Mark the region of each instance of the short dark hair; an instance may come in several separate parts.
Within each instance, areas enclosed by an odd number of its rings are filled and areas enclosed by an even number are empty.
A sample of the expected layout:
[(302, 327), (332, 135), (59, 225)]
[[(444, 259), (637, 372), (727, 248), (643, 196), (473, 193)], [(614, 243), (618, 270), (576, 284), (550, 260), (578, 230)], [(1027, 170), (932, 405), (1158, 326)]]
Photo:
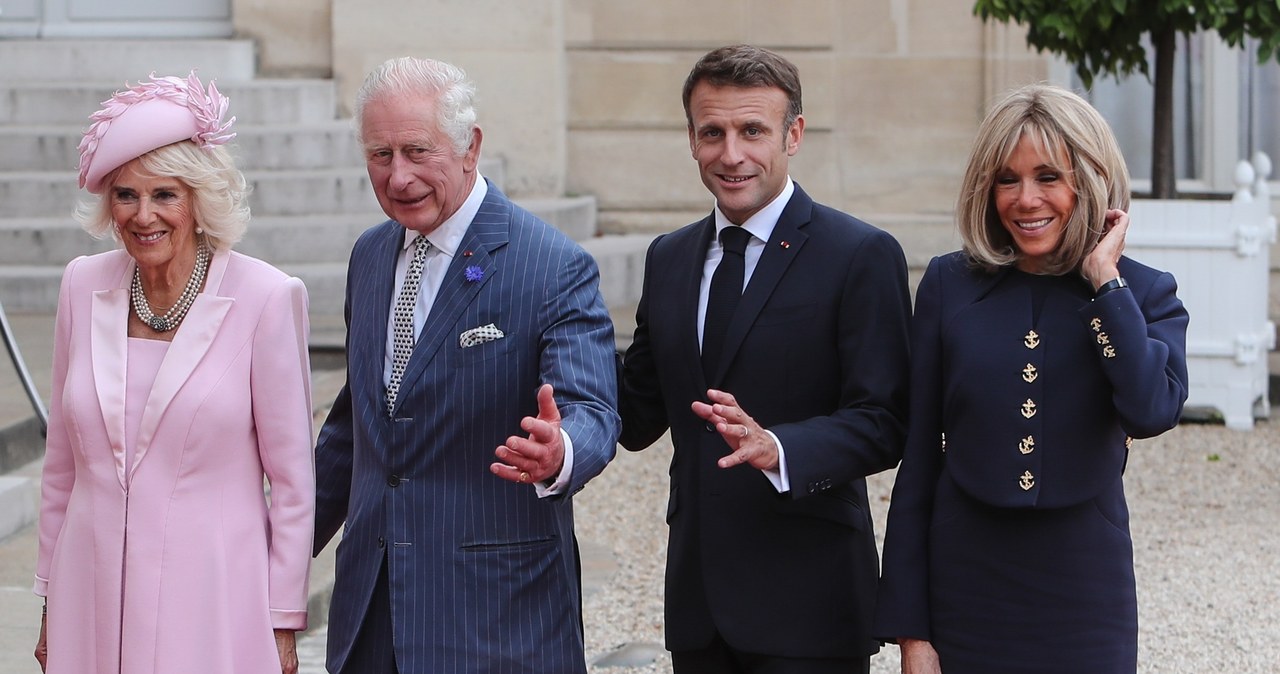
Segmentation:
[(788, 108), (783, 121), (783, 128), (789, 128), (802, 113), (801, 87), (798, 70), (794, 64), (772, 51), (751, 45), (733, 45), (719, 48), (706, 54), (696, 63), (685, 81), (682, 97), (688, 125), (692, 129), (693, 123), (690, 108), (691, 94), (698, 83), (704, 81), (714, 86), (755, 87), (775, 87), (781, 89), (788, 97)]

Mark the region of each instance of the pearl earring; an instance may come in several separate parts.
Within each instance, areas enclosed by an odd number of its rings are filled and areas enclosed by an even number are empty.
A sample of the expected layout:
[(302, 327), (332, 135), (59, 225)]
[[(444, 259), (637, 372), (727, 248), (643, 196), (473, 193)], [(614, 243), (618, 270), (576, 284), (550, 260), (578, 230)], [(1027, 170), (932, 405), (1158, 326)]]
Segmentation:
[(203, 228), (199, 227), (198, 226), (195, 230), (196, 234), (200, 235), (204, 233), (204, 232)]

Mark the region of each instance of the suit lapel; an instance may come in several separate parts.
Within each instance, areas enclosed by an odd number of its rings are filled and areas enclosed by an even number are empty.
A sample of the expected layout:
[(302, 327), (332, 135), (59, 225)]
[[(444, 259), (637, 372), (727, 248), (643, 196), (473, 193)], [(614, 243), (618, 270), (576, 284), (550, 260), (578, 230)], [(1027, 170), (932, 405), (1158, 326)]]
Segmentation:
[(712, 385), (719, 385), (751, 327), (767, 302), (785, 273), (806, 242), (808, 237), (801, 229), (810, 222), (812, 211), (812, 200), (796, 184), (794, 192), (772, 232), (727, 329), (721, 356)]
[(197, 296), (178, 329), (165, 355), (143, 412), (138, 431), (136, 450), (133, 465), (129, 470), (130, 475), (135, 472), (147, 453), (162, 418), (175, 397), (208, 352), (227, 314), (234, 303), (234, 298), (219, 296), (218, 292), (230, 258), (229, 251), (213, 255), (204, 290)]
[[(689, 356), (682, 366), (692, 372), (701, 380), (705, 377), (700, 358), (699, 323), (698, 306), (700, 297), (701, 281), (707, 253), (715, 232), (714, 214), (701, 221), (699, 226), (693, 229), (691, 235), (696, 241), (687, 243), (675, 242), (676, 257), (669, 267), (676, 293), (662, 300), (673, 302), (670, 307), (652, 307), (650, 311), (667, 312), (677, 317), (674, 323), (678, 331), (677, 340), (685, 343), (675, 350)], [(702, 381), (702, 391), (709, 387), (710, 382)]]
[[(403, 376), (397, 406), (407, 399), (427, 366), (445, 344), (457, 338), (454, 329), (459, 317), (496, 273), (495, 251), (508, 243), (510, 235), (509, 226), (512, 216), (511, 205), (497, 188), (490, 183), (485, 199), (463, 237), (437, 292), (436, 297)], [(480, 278), (474, 281), (468, 279), (467, 268), (478, 267)]]
[(91, 358), (95, 387), (106, 431), (112, 450), (121, 487), (126, 485), (125, 449), (125, 408), (129, 303), (128, 283), (132, 276), (134, 265), (130, 260), (124, 267), (121, 277), (116, 280), (116, 287), (93, 292), (91, 311)]
[[(386, 353), (386, 339), (392, 302), (398, 289), (394, 287), (397, 260), (403, 245), (405, 228), (392, 220), (381, 225), (383, 230), (371, 245), (369, 252), (357, 260), (353, 260), (347, 274), (363, 274), (369, 277), (367, 281), (347, 284), (357, 292), (348, 298), (348, 325), (349, 382), (353, 399), (369, 401), (369, 409), (386, 410), (383, 376)], [(357, 309), (353, 303), (361, 303)], [(371, 291), (361, 290), (367, 286)]]

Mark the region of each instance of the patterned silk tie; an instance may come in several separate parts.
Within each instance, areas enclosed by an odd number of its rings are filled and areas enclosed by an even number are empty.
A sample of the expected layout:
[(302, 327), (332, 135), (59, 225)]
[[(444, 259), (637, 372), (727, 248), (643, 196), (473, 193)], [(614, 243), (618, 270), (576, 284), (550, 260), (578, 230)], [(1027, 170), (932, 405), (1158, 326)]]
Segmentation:
[(728, 325), (737, 306), (743, 290), (745, 267), (745, 249), (752, 235), (740, 226), (732, 225), (723, 229), (720, 235), (723, 248), (723, 255), (713, 275), (709, 291), (704, 324), (702, 347), (702, 363), (706, 381), (710, 385), (720, 359), (721, 351)]
[(400, 384), (415, 343), (414, 324), (414, 310), (416, 306), (426, 255), (431, 246), (426, 237), (421, 235), (415, 240), (413, 255), (408, 266), (394, 309), (392, 369), (386, 392), (388, 412), (394, 409)]

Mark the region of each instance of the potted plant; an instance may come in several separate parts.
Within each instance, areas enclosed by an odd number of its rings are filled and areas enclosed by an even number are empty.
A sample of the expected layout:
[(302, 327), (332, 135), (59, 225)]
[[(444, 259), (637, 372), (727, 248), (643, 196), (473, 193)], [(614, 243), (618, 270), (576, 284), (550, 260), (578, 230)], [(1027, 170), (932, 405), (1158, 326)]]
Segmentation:
[[(1280, 2), (1243, 0), (975, 0), (974, 12), (984, 20), (1026, 25), (1029, 45), (1065, 58), (1087, 88), (1098, 75), (1122, 76), (1142, 73), (1153, 82), (1151, 199), (1135, 199), (1130, 210), (1134, 226), (1127, 240), (1127, 255), (1174, 273), (1192, 319), (1188, 334), (1188, 366), (1192, 384), (1187, 407), (1212, 411), (1233, 428), (1251, 429), (1254, 417), (1269, 415), (1267, 351), (1275, 346), (1275, 327), (1268, 319), (1269, 244), (1275, 241), (1276, 230), (1267, 184), (1272, 162), (1262, 153), (1236, 166), (1236, 189), (1228, 201), (1176, 199), (1173, 120), (1174, 67), (1178, 36), (1203, 31), (1217, 34), (1231, 47), (1240, 47), (1246, 38), (1256, 38), (1260, 64), (1280, 56)], [(1148, 63), (1147, 43), (1154, 49), (1154, 69)]]

